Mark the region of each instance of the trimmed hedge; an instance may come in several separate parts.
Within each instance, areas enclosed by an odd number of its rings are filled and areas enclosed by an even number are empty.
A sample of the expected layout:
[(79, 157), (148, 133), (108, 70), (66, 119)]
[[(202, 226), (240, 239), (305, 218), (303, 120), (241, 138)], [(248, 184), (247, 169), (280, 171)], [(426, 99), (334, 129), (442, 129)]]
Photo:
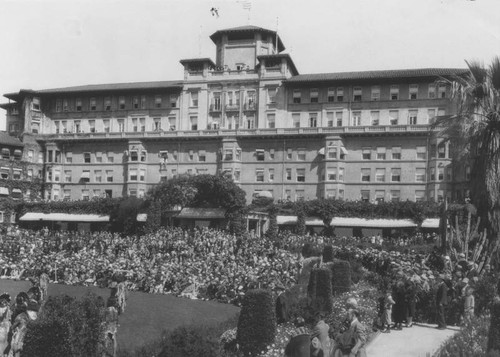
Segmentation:
[(243, 299), (240, 315), (238, 322), (237, 339), (240, 349), (244, 356), (255, 356), (267, 348), (268, 345), (274, 342), (277, 326), (275, 312), (272, 295), (270, 291), (261, 289), (257, 289), (248, 291)]
[(332, 279), (331, 270), (325, 266), (320, 268), (314, 268), (311, 272), (308, 288), (309, 305), (313, 310), (315, 315), (325, 316), (332, 312), (333, 306)]
[(334, 249), (332, 245), (326, 245), (323, 249), (323, 261), (324, 263), (333, 262), (334, 256)]
[(351, 271), (350, 262), (343, 260), (337, 260), (332, 263), (333, 294), (341, 294), (350, 291), (352, 283), (351, 276)]
[(500, 351), (500, 298), (496, 297), (492, 305), (490, 310), (491, 314), (490, 326), (488, 335), (487, 352), (494, 351)]

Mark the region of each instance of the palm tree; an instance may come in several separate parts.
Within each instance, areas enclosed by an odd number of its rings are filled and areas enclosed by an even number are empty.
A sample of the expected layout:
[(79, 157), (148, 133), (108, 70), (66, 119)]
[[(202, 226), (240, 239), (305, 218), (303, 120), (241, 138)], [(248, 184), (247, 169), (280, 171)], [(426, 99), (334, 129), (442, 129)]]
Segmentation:
[(447, 138), (453, 142), (459, 157), (471, 163), (471, 180), (470, 184), (471, 199), (478, 209), (478, 213), (483, 217), (483, 222), (486, 222), (491, 242), (495, 245), (500, 241), (500, 57), (495, 57), (488, 67), (476, 61), (466, 62), (469, 70), (464, 74), (445, 81), (451, 84), (452, 92), (452, 98), (456, 101), (457, 111), (455, 115), (443, 117), (438, 117), (433, 127), (439, 129), (439, 135)]

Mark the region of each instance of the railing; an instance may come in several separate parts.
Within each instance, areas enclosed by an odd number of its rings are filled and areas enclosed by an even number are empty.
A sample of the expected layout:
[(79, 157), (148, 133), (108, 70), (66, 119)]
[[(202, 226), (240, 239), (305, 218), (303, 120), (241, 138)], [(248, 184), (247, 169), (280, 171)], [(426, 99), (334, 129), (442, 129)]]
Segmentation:
[(254, 103), (245, 103), (244, 108), (246, 110), (256, 110), (256, 104)]
[(239, 111), (240, 107), (240, 105), (238, 104), (229, 104), (225, 105), (225, 110), (228, 111)]
[(196, 130), (158, 131), (136, 132), (107, 132), (76, 134), (71, 133), (65, 134), (42, 134), (37, 137), (41, 140), (55, 140), (60, 139), (65, 140), (70, 139), (96, 139), (139, 138), (184, 137), (182, 136), (195, 137), (218, 136), (238, 136), (261, 135), (297, 135), (304, 134), (308, 135), (317, 134), (327, 134), (390, 133), (421, 132), (428, 132), (431, 128), (427, 125), (400, 125), (398, 126), (379, 126), (333, 127), (323, 127), (283, 128), (278, 128), (232, 129)]

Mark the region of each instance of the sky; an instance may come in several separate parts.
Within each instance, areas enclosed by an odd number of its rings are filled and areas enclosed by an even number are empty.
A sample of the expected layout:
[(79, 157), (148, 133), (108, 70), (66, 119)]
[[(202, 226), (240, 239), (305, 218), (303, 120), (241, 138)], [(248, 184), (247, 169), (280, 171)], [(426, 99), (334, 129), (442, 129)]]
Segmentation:
[[(182, 80), (183, 70), (179, 60), (184, 58), (209, 57), (215, 60), (215, 46), (208, 37), (217, 30), (250, 24), (277, 31), (300, 73), (311, 73), (437, 67), (466, 67), (465, 60), (478, 60), (487, 64), (495, 56), (500, 54), (500, 0), (226, 0), (220, 1), (202, 0), (0, 0), (0, 94), (16, 92), (20, 89), (45, 89), (77, 85), (145, 81)], [(0, 108), (0, 130), (5, 130), (5, 111)], [(216, 8), (219, 16), (212, 16), (211, 8)], [(0, 102), (9, 102), (3, 96)]]

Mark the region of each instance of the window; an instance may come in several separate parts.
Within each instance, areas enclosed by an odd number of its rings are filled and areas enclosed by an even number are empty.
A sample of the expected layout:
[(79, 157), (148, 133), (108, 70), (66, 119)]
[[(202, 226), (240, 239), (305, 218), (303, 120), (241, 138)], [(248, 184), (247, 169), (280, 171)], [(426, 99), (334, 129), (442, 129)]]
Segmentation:
[(371, 170), (370, 168), (362, 168), (361, 171), (361, 181), (364, 182), (370, 182)]
[(443, 142), (441, 142), (437, 147), (438, 158), (442, 159), (446, 157), (446, 144)]
[(371, 91), (371, 99), (372, 101), (376, 101), (380, 100), (380, 86), (372, 86)]
[(318, 103), (318, 98), (319, 94), (318, 93), (318, 89), (315, 88), (310, 90), (310, 102), (313, 103)]
[(399, 98), (399, 85), (391, 85), (390, 88), (390, 99), (393, 100), (398, 100)]
[(137, 170), (135, 169), (130, 169), (129, 172), (129, 181), (137, 181), (138, 177)]
[(264, 182), (264, 169), (256, 169), (256, 182)]
[[(344, 168), (339, 168), (338, 171), (338, 181), (343, 182), (344, 180)], [(339, 193), (340, 195), (340, 190)]]
[(64, 173), (64, 182), (69, 183), (73, 182), (72, 181), (72, 171), (70, 170), (65, 170)]
[(178, 99), (177, 95), (173, 94), (172, 95), (171, 94), (169, 98), (170, 100), (170, 107), (174, 108), (177, 107), (177, 99)]
[(111, 109), (111, 98), (109, 97), (105, 97), (104, 100), (104, 107), (105, 111), (110, 111)]
[(377, 147), (376, 151), (377, 153), (376, 159), (379, 160), (386, 160), (386, 148), (384, 147)]
[(81, 127), (81, 121), (79, 120), (75, 120), (74, 123), (74, 132), (76, 133), (80, 133), (82, 132)]
[(436, 171), (434, 167), (432, 168), (430, 168), (430, 179), (431, 181), (435, 181), (435, 173)]
[(93, 196), (96, 197), (100, 197), (101, 195), (101, 190), (99, 189), (94, 189), (93, 192)]
[(360, 126), (361, 124), (361, 111), (353, 111), (352, 114), (352, 126)]
[(401, 160), (401, 147), (392, 147), (392, 160)]
[(301, 104), (301, 91), (298, 89), (294, 89), (293, 92), (293, 103), (299, 104), (300, 102)]
[(145, 132), (146, 130), (145, 118), (139, 118), (139, 122), (140, 130), (141, 132)]
[(125, 120), (123, 119), (119, 119), (117, 120), (118, 124), (118, 131), (120, 132), (124, 132), (125, 130)]
[(429, 124), (433, 124), (435, 120), (436, 114), (436, 109), (428, 109), (427, 113), (428, 121)]
[(41, 106), (40, 103), (40, 98), (36, 97), (34, 97), (32, 101), (32, 110), (36, 111), (40, 111)]
[(60, 99), (56, 99), (55, 111), (57, 112), (61, 112), (62, 110), (62, 100)]
[(189, 150), (188, 153), (188, 161), (194, 161), (194, 152), (193, 150)]
[(326, 192), (326, 198), (327, 198), (331, 199), (336, 197), (336, 189), (327, 189)]
[(235, 159), (239, 161), (241, 161), (241, 153), (242, 153), (241, 149), (237, 148), (235, 151)]
[(206, 162), (206, 151), (204, 150), (200, 150), (198, 153), (198, 161), (201, 162)]
[(103, 119), (103, 126), (104, 132), (109, 133), (110, 131), (110, 120), (108, 119)]
[(414, 100), (418, 99), (418, 84), (410, 84), (409, 87), (409, 98), (410, 100)]
[(94, 97), (92, 98), (90, 98), (89, 102), (89, 106), (91, 111), (96, 111), (97, 107), (96, 106), (96, 98)]
[(305, 149), (298, 149), (297, 152), (297, 160), (301, 161), (305, 161), (306, 157), (306, 153)]
[(174, 161), (177, 161), (178, 159), (178, 154), (177, 150), (174, 150), (172, 157)]
[(329, 127), (333, 127), (334, 125), (334, 113), (332, 112), (327, 112), (326, 114), (327, 122), (327, 126)]
[(133, 97), (133, 108), (135, 109), (139, 109), (139, 97), (135, 96), (137, 97)]
[(1, 167), (0, 170), (0, 178), (4, 179), (8, 179), (10, 174), (10, 169), (7, 167)]
[(425, 160), (426, 158), (426, 147), (424, 146), (417, 146), (416, 149), (416, 156), (417, 160)]
[(353, 90), (353, 101), (361, 101), (362, 99), (362, 88), (360, 87), (354, 87)]
[(399, 168), (392, 168), (391, 171), (391, 182), (401, 182), (401, 169)]
[(296, 171), (296, 178), (297, 182), (305, 182), (305, 169), (301, 168), (297, 168)]
[(371, 120), (371, 125), (373, 126), (377, 126), (379, 125), (380, 113), (379, 111), (372, 111), (370, 112)]
[(274, 88), (268, 88), (267, 93), (268, 104), (272, 104), (276, 103), (276, 99), (277, 89), (276, 87)]
[(343, 87), (338, 87), (337, 90), (337, 100), (338, 102), (342, 102), (344, 97), (344, 91)]
[(129, 160), (133, 162), (137, 162), (138, 160), (138, 151), (136, 150), (131, 150), (129, 153)]
[(376, 168), (375, 177), (375, 181), (378, 182), (385, 182), (385, 173), (386, 169), (384, 168)]
[(33, 169), (28, 169), (27, 172), (27, 176), (30, 181), (33, 177)]
[(198, 123), (197, 116), (190, 116), (190, 129), (193, 130), (198, 130)]
[(446, 112), (445, 109), (443, 109), (439, 108), (437, 112), (437, 116), (440, 117), (440, 116), (444, 116)]
[(143, 150), (141, 150), (141, 154), (140, 159), (141, 162), (146, 162), (147, 160), (147, 151)]
[(442, 167), (438, 167), (438, 181), (443, 181), (444, 179), (444, 168)]
[(257, 150), (256, 151), (256, 155), (257, 161), (264, 161), (265, 159), (265, 154), (264, 150), (260, 149), (259, 149)]
[(370, 200), (370, 191), (368, 190), (361, 190), (360, 194), (361, 198), (362, 201), (365, 202), (369, 202)]
[(69, 112), (69, 103), (67, 99), (63, 99), (63, 111), (67, 112), (68, 110)]
[(142, 183), (143, 182), (145, 181), (145, 177), (146, 171), (143, 169), (142, 168), (139, 172), (139, 179)]
[(95, 133), (96, 131), (95, 120), (90, 120), (88, 121), (89, 125), (89, 130), (91, 133)]
[(292, 199), (291, 195), (291, 191), (290, 189), (286, 189), (285, 192), (285, 197), (283, 197), (287, 200), (291, 200)]
[(343, 125), (343, 112), (337, 112), (335, 113), (336, 117), (336, 123), (337, 127), (342, 127)]
[(274, 180), (274, 178), (275, 172), (273, 168), (270, 168), (269, 171), (269, 182), (273, 182)]
[(299, 201), (303, 201), (305, 197), (305, 191), (303, 190), (296, 190), (296, 200)]
[(85, 153), (84, 154), (84, 163), (91, 163), (91, 153), (87, 152)]
[(83, 170), (80, 180), (82, 183), (86, 183), (90, 182), (90, 170)]
[(425, 182), (425, 168), (416, 168), (415, 179), (416, 182)]
[(287, 181), (291, 181), (292, 179), (292, 170), (291, 168), (287, 168), (286, 171), (286, 179)]
[(143, 95), (141, 97), (141, 109), (146, 109), (146, 97), (147, 96)]
[(176, 129), (176, 118), (174, 117), (170, 117), (168, 118), (169, 126), (169, 130), (171, 131), (175, 131)]
[(109, 163), (113, 163), (114, 161), (114, 154), (111, 152), (107, 152), (107, 162)]
[(190, 106), (193, 107), (198, 107), (198, 92), (196, 91), (197, 92), (192, 91), (191, 93), (190, 91)]
[(438, 98), (446, 98), (446, 85), (444, 84), (439, 84), (438, 89)]
[(235, 182), (239, 182), (240, 180), (241, 174), (240, 170), (236, 170), (235, 169), (233, 178)]
[(162, 104), (162, 97), (160, 95), (156, 95), (155, 98), (155, 108), (161, 108)]
[(156, 131), (161, 131), (161, 118), (153, 118), (153, 130)]
[(269, 154), (269, 158), (270, 160), (274, 160), (275, 158), (275, 151), (274, 149), (270, 149)]
[(337, 169), (335, 168), (327, 168), (327, 181), (336, 181), (337, 179)]
[(233, 149), (231, 148), (229, 149), (225, 149), (224, 152), (224, 161), (232, 161), (233, 159)]
[(309, 113), (309, 127), (317, 127), (317, 113)]
[(436, 98), (436, 85), (434, 84), (429, 84), (428, 89), (428, 97), (429, 99), (433, 99)]
[(133, 131), (136, 132), (138, 131), (138, 118), (132, 118), (132, 123)]
[(275, 114), (273, 113), (268, 113), (267, 116), (267, 127), (270, 128), (275, 128)]
[(106, 182), (113, 182), (113, 170), (106, 170)]
[[(248, 129), (254, 129), (255, 125), (255, 116), (252, 114), (247, 114), (246, 117), (246, 123), (245, 128)], [(219, 126), (218, 122), (217, 121), (217, 126)]]
[(409, 112), (408, 116), (409, 120), (408, 121), (409, 125), (417, 125), (417, 122), (418, 110), (409, 110)]
[(90, 198), (90, 190), (88, 189), (83, 189), (82, 188), (81, 193), (82, 200), (89, 200)]
[(400, 200), (400, 191), (398, 190), (391, 190), (391, 201), (394, 202), (399, 202)]
[(120, 96), (119, 99), (119, 109), (123, 109), (121, 110), (125, 109), (125, 98), (124, 96)]
[(385, 191), (383, 190), (376, 190), (375, 193), (375, 200), (377, 203), (381, 203), (385, 201)]
[(337, 153), (338, 151), (336, 146), (329, 146), (327, 147), (328, 159), (337, 159)]
[(137, 189), (133, 188), (130, 188), (129, 191), (128, 196), (131, 197), (137, 197)]
[(38, 163), (43, 163), (44, 161), (44, 154), (41, 152), (39, 152), (38, 155)]
[(390, 125), (398, 125), (399, 117), (399, 111), (397, 110), (390, 110), (389, 113), (390, 121)]
[(425, 191), (423, 190), (416, 190), (415, 193), (415, 201), (417, 202), (421, 202), (425, 201)]
[(362, 159), (365, 160), (371, 160), (371, 148), (367, 147), (363, 148), (362, 149)]
[(292, 158), (293, 151), (290, 147), (287, 151), (287, 159), (291, 160)]
[(63, 194), (63, 199), (66, 200), (70, 200), (71, 196), (71, 190), (69, 189), (64, 189)]
[(102, 170), (94, 170), (94, 181), (98, 183), (102, 182)]
[(327, 98), (328, 102), (334, 102), (335, 94), (335, 89), (330, 87), (329, 89), (328, 87), (327, 94)]
[(8, 148), (4, 148), (1, 150), (2, 158), (5, 159), (9, 159), (10, 157), (10, 150)]
[(300, 127), (300, 113), (292, 113), (292, 117), (293, 127), (298, 128)]

